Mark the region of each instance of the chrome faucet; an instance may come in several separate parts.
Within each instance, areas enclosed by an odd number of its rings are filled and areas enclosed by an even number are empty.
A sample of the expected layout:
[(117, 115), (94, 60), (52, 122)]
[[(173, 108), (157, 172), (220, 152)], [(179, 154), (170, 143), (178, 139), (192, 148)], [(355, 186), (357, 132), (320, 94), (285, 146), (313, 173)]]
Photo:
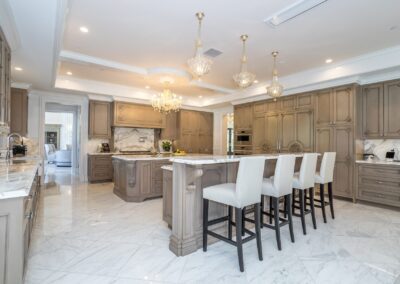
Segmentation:
[(21, 142), (22, 140), (22, 136), (20, 134), (16, 133), (10, 133), (7, 137), (7, 147), (6, 160), (10, 160), (11, 158), (12, 144), (10, 143), (10, 139), (14, 137), (18, 137)]

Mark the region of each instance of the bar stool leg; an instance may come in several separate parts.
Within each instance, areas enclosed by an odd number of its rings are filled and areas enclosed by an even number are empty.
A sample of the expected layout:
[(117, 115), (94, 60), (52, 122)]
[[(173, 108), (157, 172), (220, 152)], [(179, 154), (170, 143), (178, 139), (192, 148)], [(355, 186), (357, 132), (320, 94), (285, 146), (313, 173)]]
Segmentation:
[(262, 194), (261, 199), (261, 205), (260, 212), (261, 210), (260, 215), (260, 224), (261, 228), (263, 228), (264, 216), (263, 212), (265, 207), (264, 204), (265, 198)]
[(295, 200), (296, 202), (295, 197), (295, 189), (292, 189), (292, 214), (295, 214)]
[(274, 223), (275, 227), (276, 237), (277, 242), (278, 250), (281, 250), (281, 241), (280, 232), (279, 209), (279, 198), (273, 197), (274, 215)]
[(235, 208), (236, 236), (236, 244), (237, 248), (238, 256), (240, 271), (242, 272), (244, 271), (243, 254), (242, 234), (242, 209), (240, 208)]
[(209, 200), (207, 199), (203, 199), (203, 251), (206, 252), (207, 250), (207, 242), (208, 232), (207, 234), (208, 228), (208, 216)]
[[(269, 214), (270, 214), (269, 217), (269, 224), (272, 224), (272, 212), (273, 208), (272, 210), (273, 206), (272, 197), (270, 197), (269, 202), (270, 207)], [(275, 211), (274, 212), (275, 214)]]
[(263, 260), (262, 249), (261, 239), (260, 224), (260, 213), (262, 216), (260, 208), (260, 204), (256, 204), (255, 207), (255, 230), (257, 242), (257, 247), (259, 259), (260, 261)]
[(304, 204), (305, 200), (304, 195), (304, 190), (299, 190), (300, 208), (300, 214), (302, 226), (304, 236), (305, 235), (307, 234), (306, 231), (305, 217)]
[(286, 210), (288, 216), (289, 228), (291, 240), (294, 244), (295, 240), (294, 237), (293, 224), (292, 217), (291, 206), (292, 196), (290, 194), (285, 196), (285, 202), (287, 203), (287, 207)]
[(314, 229), (317, 229), (316, 220), (315, 210), (314, 201), (314, 187), (310, 188), (309, 191), (310, 203), (312, 219)]
[(325, 207), (325, 199), (324, 201), (325, 195), (324, 188), (324, 184), (320, 184), (320, 194), (321, 206), (324, 222), (325, 223), (327, 223)]
[(244, 232), (245, 224), (245, 219), (246, 213), (245, 215), (246, 210), (245, 206), (242, 210), (242, 228), (241, 226), (242, 230), (242, 236), (245, 236), (245, 230)]
[(330, 206), (331, 213), (332, 219), (335, 219), (334, 213), (333, 202), (333, 197), (332, 186), (332, 182), (328, 183), (328, 191)]
[(233, 211), (232, 206), (228, 206), (228, 237), (231, 241), (232, 239), (232, 214), (233, 216), (232, 211)]
[(287, 205), (288, 207), (287, 203), (287, 199), (285, 198), (284, 198), (284, 218), (287, 218)]

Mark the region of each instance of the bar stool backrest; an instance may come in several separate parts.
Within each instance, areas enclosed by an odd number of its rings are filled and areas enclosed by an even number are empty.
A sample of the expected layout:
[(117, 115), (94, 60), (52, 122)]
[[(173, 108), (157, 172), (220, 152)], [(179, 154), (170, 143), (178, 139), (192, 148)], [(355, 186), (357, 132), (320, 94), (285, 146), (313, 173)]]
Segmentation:
[(322, 159), (320, 169), (320, 175), (324, 183), (328, 183), (333, 181), (333, 177), (334, 169), (335, 164), (336, 152), (325, 152)]
[(318, 154), (316, 153), (307, 153), (303, 155), (299, 176), (299, 181), (303, 189), (314, 187), (315, 175), (317, 162)]
[(278, 196), (282, 196), (287, 195), (292, 193), (292, 184), (294, 172), (295, 162), (295, 155), (279, 155), (277, 162), (273, 181), (275, 189), (279, 192)]
[(236, 196), (242, 208), (246, 206), (252, 205), (260, 202), (265, 162), (265, 157), (259, 157), (244, 157), (240, 158), (239, 166), (236, 183)]

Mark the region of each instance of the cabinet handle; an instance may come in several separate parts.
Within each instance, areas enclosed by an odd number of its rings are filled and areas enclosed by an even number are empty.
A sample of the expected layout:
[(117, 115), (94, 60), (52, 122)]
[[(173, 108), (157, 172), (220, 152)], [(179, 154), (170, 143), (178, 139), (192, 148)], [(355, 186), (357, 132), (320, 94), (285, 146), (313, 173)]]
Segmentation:
[(383, 184), (385, 182), (380, 181), (376, 181), (377, 184)]
[(31, 212), (27, 214), (26, 213), (25, 218), (30, 220), (31, 218), (32, 220), (33, 212)]

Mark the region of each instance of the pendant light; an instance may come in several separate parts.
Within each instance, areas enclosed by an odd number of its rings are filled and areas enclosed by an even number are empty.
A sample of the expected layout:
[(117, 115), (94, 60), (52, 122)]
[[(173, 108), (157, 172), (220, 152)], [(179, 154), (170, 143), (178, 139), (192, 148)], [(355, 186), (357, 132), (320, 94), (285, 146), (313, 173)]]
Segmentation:
[(198, 33), (195, 45), (195, 52), (194, 57), (190, 58), (187, 62), (190, 69), (193, 75), (199, 79), (206, 74), (210, 72), (212, 64), (212, 60), (204, 55), (203, 56), (203, 51), (201, 37), (201, 27), (202, 21), (205, 15), (201, 12), (199, 12), (195, 14), (197, 18), (199, 23), (198, 28)]
[(267, 95), (268, 95), (275, 99), (274, 100), (274, 101), (278, 100), (276, 99), (281, 96), (283, 92), (283, 87), (280, 83), (279, 85), (278, 77), (278, 73), (276, 67), (276, 57), (277, 57), (279, 53), (277, 51), (273, 51), (275, 52), (272, 52), (273, 60), (273, 65), (272, 80), (271, 85), (266, 88), (267, 90)]
[(256, 75), (247, 71), (247, 65), (246, 44), (246, 40), (248, 39), (248, 35), (243, 35), (239, 38), (242, 40), (243, 44), (242, 54), (241, 63), (240, 73), (233, 75), (233, 79), (240, 88), (246, 88), (252, 85), (255, 79)]

